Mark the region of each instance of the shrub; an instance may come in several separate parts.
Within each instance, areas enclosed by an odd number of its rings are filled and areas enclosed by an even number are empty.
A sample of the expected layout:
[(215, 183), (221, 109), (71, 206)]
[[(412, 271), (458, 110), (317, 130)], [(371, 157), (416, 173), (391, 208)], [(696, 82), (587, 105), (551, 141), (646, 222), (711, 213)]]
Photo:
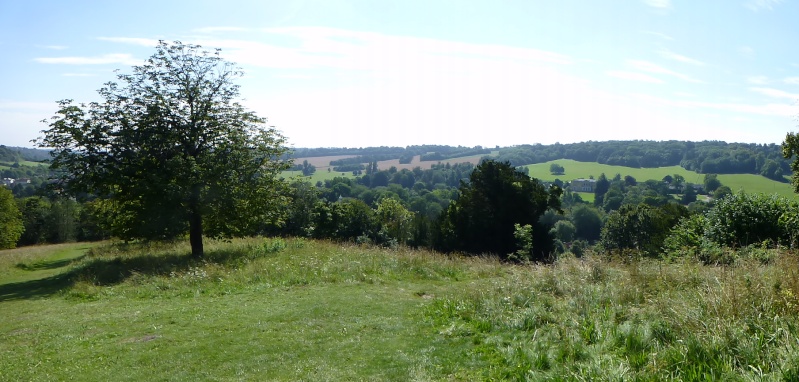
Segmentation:
[(704, 236), (715, 243), (726, 246), (747, 246), (754, 243), (761, 243), (767, 240), (777, 243), (789, 243), (794, 235), (797, 218), (797, 203), (776, 195), (754, 194), (747, 194), (740, 192), (719, 200), (713, 208), (706, 214), (706, 225)]

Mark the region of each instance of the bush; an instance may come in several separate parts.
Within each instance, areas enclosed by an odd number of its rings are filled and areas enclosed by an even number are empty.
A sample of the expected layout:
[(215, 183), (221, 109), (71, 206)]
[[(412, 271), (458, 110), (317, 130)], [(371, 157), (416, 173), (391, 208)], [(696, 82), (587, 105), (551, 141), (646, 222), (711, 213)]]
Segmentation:
[(706, 215), (706, 228), (704, 234), (709, 240), (724, 246), (741, 247), (756, 243), (767, 241), (775, 243), (791, 243), (795, 235), (797, 223), (797, 203), (776, 195), (750, 194), (740, 192), (717, 201), (716, 205)]

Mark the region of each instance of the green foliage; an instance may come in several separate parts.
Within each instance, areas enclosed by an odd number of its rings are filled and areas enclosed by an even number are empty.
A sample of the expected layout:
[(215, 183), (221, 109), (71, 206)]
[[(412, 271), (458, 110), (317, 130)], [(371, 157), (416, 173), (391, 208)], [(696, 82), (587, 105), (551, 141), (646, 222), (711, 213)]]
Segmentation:
[(567, 220), (561, 220), (556, 222), (551, 230), (552, 234), (559, 240), (565, 243), (570, 242), (574, 239), (576, 232), (576, 228), (573, 223)]
[(717, 174), (705, 174), (703, 183), (705, 192), (709, 193), (713, 192), (717, 189), (722, 185), (719, 179)]
[(444, 215), (439, 246), (445, 250), (458, 250), (475, 254), (485, 254), (489, 253), (504, 257), (516, 251), (514, 236), (515, 224), (533, 226), (534, 260), (543, 260), (551, 252), (552, 240), (549, 235), (549, 227), (540, 227), (537, 219), (549, 209), (560, 209), (560, 189), (556, 187), (548, 192), (541, 183), (515, 170), (510, 164), (487, 160), (477, 166), (470, 176), (469, 181), (461, 186), (457, 200), (451, 203)]
[(0, 185), (0, 249), (6, 249), (15, 247), (24, 230), (24, 225), (22, 220), (22, 216), (14, 200), (12, 193), (4, 187)]
[(554, 175), (561, 175), (565, 173), (565, 168), (561, 165), (556, 163), (552, 163), (550, 166), (550, 173)]
[(376, 215), (377, 219), (381, 227), (381, 231), (386, 238), (393, 243), (404, 245), (411, 239), (411, 223), (414, 215), (404, 207), (401, 202), (393, 198), (384, 198), (377, 204)]
[(586, 205), (581, 205), (572, 210), (569, 218), (575, 227), (575, 236), (593, 243), (600, 238), (601, 230), (603, 225), (602, 216), (599, 210), (594, 207)]
[(660, 207), (654, 207), (644, 204), (626, 205), (610, 214), (602, 230), (599, 245), (607, 252), (622, 252), (626, 250), (634, 250), (651, 257), (658, 257), (662, 255), (661, 248), (672, 227), (678, 222), (681, 217), (687, 216), (687, 208), (676, 205), (668, 205)]
[(282, 191), (284, 183), (275, 177), (289, 165), (279, 159), (286, 151), (283, 137), (275, 130), (266, 126), (265, 120), (248, 111), (236, 101), (239, 91), (233, 80), (243, 74), (220, 57), (218, 52), (210, 53), (195, 45), (159, 42), (154, 55), (143, 65), (133, 67), (133, 74), (118, 74), (119, 84), (111, 81), (98, 91), (103, 102), (76, 105), (70, 99), (59, 102), (59, 111), (49, 122), (49, 127), (37, 143), (41, 147), (54, 147), (52, 166), (62, 174), (59, 185), (72, 194), (89, 193), (110, 201), (105, 207), (114, 212), (113, 233), (123, 238), (170, 239), (189, 233), (194, 256), (202, 256), (202, 236), (227, 237), (255, 234), (266, 224), (280, 224), (282, 207), (286, 205)]
[(790, 168), (792, 172), (791, 178), (791, 182), (794, 192), (799, 193), (799, 135), (789, 132), (786, 137), (782, 145), (782, 154), (785, 159), (792, 160), (790, 163)]
[(717, 201), (715, 205), (707, 214), (707, 226), (704, 234), (708, 239), (720, 245), (734, 247), (747, 246), (753, 243), (760, 243), (767, 240), (775, 243), (790, 243), (796, 231), (791, 231), (791, 226), (789, 222), (794, 220), (790, 215), (795, 215), (799, 206), (796, 202), (775, 195), (755, 194), (748, 194), (739, 192)]
[(523, 227), (518, 223), (514, 225), (514, 237), (516, 241), (517, 250), (508, 256), (510, 260), (520, 262), (532, 260), (534, 255), (533, 250), (533, 227), (526, 223)]

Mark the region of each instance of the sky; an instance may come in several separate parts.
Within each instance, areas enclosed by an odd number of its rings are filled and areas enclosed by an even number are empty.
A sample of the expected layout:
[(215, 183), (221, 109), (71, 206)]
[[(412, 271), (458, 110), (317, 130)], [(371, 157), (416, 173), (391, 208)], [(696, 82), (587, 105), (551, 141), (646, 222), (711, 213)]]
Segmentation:
[(67, 99), (83, 102), (99, 101), (97, 90), (119, 73), (127, 73), (154, 53), (158, 40), (177, 41), (221, 49), (222, 57), (239, 65), (246, 74), (235, 82), (241, 86), (241, 103), (279, 129), (293, 147), (355, 147), (435, 144), (485, 147), (615, 140), (709, 140), (780, 144), (788, 131), (796, 131), (799, 111), (799, 0), (363, 0), (173, 1), (0, 0), (0, 145), (31, 147), (57, 109), (56, 100)]

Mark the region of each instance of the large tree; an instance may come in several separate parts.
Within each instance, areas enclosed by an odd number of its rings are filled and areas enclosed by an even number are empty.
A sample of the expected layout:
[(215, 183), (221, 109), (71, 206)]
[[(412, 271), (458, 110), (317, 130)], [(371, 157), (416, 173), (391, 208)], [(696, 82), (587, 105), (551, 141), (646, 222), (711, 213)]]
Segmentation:
[(561, 190), (554, 186), (549, 190), (540, 182), (518, 171), (507, 162), (499, 162), (492, 160), (486, 160), (476, 167), (471, 174), (468, 182), (461, 185), (457, 200), (453, 201), (442, 216), (439, 248), (447, 250), (457, 250), (477, 254), (490, 253), (504, 257), (515, 252), (516, 247), (514, 233), (516, 224), (521, 226), (528, 225), (532, 226), (534, 260), (542, 260), (551, 254), (553, 241), (549, 232), (551, 227), (543, 227), (538, 220), (550, 207), (559, 211)]
[(262, 118), (238, 104), (239, 88), (233, 81), (243, 74), (235, 65), (222, 59), (219, 50), (209, 52), (196, 45), (160, 41), (154, 54), (142, 65), (133, 67), (132, 74), (117, 74), (118, 82), (108, 82), (98, 91), (102, 102), (74, 104), (72, 100), (59, 101), (60, 110), (48, 123), (49, 128), (37, 142), (38, 146), (52, 148), (52, 167), (61, 172), (59, 185), (69, 194), (90, 193), (104, 200), (115, 216), (110, 220), (112, 233), (123, 238), (166, 239), (178, 237), (188, 232), (193, 256), (203, 256), (203, 235), (211, 237), (232, 237), (255, 233), (266, 224), (279, 222), (281, 209), (285, 203), (282, 191), (285, 184), (276, 176), (289, 165), (278, 158), (287, 151), (284, 138)]
[(21, 214), (14, 200), (12, 192), (0, 185), (0, 249), (14, 248), (23, 232), (24, 228), (23, 222), (21, 218)]

